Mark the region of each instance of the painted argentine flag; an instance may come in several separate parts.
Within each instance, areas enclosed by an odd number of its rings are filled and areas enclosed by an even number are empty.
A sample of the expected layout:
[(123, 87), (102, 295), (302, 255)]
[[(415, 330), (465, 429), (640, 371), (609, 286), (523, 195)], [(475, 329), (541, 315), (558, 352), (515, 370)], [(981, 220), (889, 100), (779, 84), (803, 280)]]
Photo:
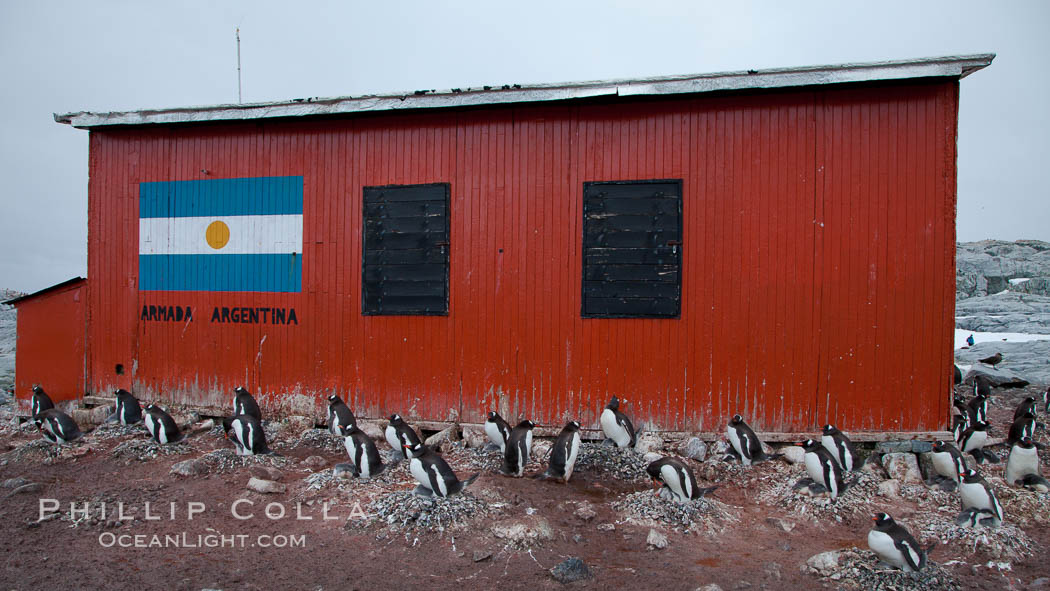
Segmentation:
[(140, 183), (139, 236), (139, 289), (145, 291), (201, 291), (300, 292), (302, 271), (303, 180), (300, 176), (158, 182)]

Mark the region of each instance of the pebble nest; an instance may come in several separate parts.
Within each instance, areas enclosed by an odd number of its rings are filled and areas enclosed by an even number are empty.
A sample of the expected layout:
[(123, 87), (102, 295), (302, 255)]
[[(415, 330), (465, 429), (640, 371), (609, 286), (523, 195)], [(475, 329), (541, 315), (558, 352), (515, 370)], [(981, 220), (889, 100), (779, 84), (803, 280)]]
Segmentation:
[(420, 533), (437, 533), (466, 528), (470, 521), (496, 512), (497, 508), (474, 496), (468, 491), (444, 498), (418, 496), (409, 491), (400, 491), (385, 495), (371, 502), (366, 509), (369, 518), (360, 522), (352, 521), (347, 523), (363, 527), (384, 526), (397, 531), (410, 531)]
[(651, 491), (639, 491), (628, 495), (622, 499), (613, 503), (612, 507), (631, 519), (651, 520), (672, 526), (675, 530), (690, 531), (702, 531), (710, 533), (718, 533), (723, 532), (727, 523), (739, 522), (739, 512), (733, 507), (717, 500), (705, 497), (685, 503), (681, 503), (660, 497)]
[(629, 482), (648, 482), (648, 476), (645, 470), (649, 463), (642, 455), (629, 448), (619, 448), (615, 446), (598, 443), (582, 443), (575, 467), (575, 472), (597, 471), (621, 480)]
[(808, 476), (802, 464), (792, 465), (778, 461), (758, 465), (761, 471), (752, 469), (752, 473), (758, 481), (752, 484), (745, 484), (745, 488), (759, 490), (758, 498), (760, 502), (772, 504), (786, 509), (797, 516), (808, 517), (819, 520), (830, 519), (841, 522), (857, 515), (869, 516), (873, 513), (872, 500), (877, 498), (878, 485), (881, 479), (872, 473), (861, 471), (847, 472), (844, 477), (848, 487), (833, 501), (827, 493), (814, 496), (803, 490), (792, 490), (797, 483)]
[(994, 559), (1021, 559), (1034, 554), (1033, 543), (1024, 531), (1010, 523), (1004, 523), (998, 528), (979, 527), (971, 528), (954, 525), (954, 515), (951, 520), (939, 520), (927, 522), (920, 525), (919, 537), (924, 540), (938, 539), (942, 544), (948, 544), (958, 548), (963, 548), (969, 554), (983, 553)]
[(346, 450), (344, 443), (344, 438), (335, 435), (324, 429), (307, 429), (288, 447), (309, 447), (336, 453), (341, 452), (345, 454)]
[(192, 449), (185, 441), (166, 444), (161, 444), (150, 438), (128, 440), (119, 444), (110, 452), (111, 456), (129, 463), (133, 461), (145, 462), (156, 458), (160, 456), (179, 455), (190, 453)]
[(144, 436), (147, 432), (145, 428), (141, 423), (130, 425), (123, 425), (117, 422), (103, 423), (94, 429), (91, 433), (91, 437), (98, 440), (107, 440), (131, 436)]
[[(24, 444), (11, 451), (0, 456), (4, 462), (50, 462), (61, 455), (63, 446), (59, 446), (42, 438)], [(63, 447), (79, 446), (81, 442), (74, 442)]]
[(231, 473), (251, 466), (264, 465), (280, 468), (286, 467), (291, 461), (288, 457), (269, 454), (265, 455), (258, 455), (238, 456), (232, 448), (222, 448), (207, 453), (199, 457), (196, 461), (204, 464), (211, 473)]
[(995, 487), (996, 495), (1003, 507), (1005, 517), (1009, 520), (1028, 524), (1032, 523), (1044, 526), (1050, 525), (1050, 493), (1040, 493), (1019, 487), (1009, 487), (1005, 485)]
[(881, 563), (873, 552), (854, 548), (840, 553), (838, 566), (821, 574), (822, 578), (833, 583), (837, 588), (862, 589), (866, 591), (916, 590), (931, 591), (953, 591), (961, 588), (947, 571), (935, 562), (929, 561), (923, 571), (907, 573)]
[[(460, 476), (467, 477), (475, 472), (484, 472), (495, 473), (502, 467), (503, 457), (499, 450), (495, 449), (486, 452), (483, 448), (467, 448), (460, 442), (455, 442), (447, 452), (441, 454)], [(527, 468), (534, 468), (538, 466), (537, 459), (534, 454)]]

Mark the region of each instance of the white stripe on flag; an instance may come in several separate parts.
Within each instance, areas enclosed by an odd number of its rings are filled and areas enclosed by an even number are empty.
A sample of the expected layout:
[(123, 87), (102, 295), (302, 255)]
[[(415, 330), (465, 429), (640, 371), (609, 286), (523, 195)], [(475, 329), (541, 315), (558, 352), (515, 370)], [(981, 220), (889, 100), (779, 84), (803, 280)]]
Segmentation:
[[(206, 217), (140, 218), (139, 255), (176, 254), (253, 254), (302, 253), (302, 225), (303, 219), (301, 215), (249, 215), (243, 216)], [(222, 221), (229, 229), (229, 242), (217, 250), (208, 244), (206, 237), (207, 228), (215, 221)]]

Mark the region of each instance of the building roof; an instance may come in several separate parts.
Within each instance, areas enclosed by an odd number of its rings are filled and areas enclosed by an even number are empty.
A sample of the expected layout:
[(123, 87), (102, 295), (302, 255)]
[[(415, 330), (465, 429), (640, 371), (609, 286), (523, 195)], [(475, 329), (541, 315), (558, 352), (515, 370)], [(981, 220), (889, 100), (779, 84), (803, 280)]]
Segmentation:
[(965, 55), (892, 61), (784, 68), (636, 79), (527, 85), (511, 84), (474, 88), (441, 90), (417, 90), (413, 92), (327, 98), (311, 98), (272, 102), (141, 110), (118, 112), (80, 112), (54, 115), (55, 121), (79, 128), (158, 124), (176, 124), (334, 115), (414, 109), (450, 108), (503, 104), (557, 101), (597, 97), (689, 94), (756, 89), (767, 89), (935, 77), (962, 78), (991, 64), (996, 54)]
[(83, 283), (86, 279), (78, 276), (62, 282), (26, 295), (0, 302), (7, 305), (18, 305), (23, 303), (28, 300), (57, 291)]

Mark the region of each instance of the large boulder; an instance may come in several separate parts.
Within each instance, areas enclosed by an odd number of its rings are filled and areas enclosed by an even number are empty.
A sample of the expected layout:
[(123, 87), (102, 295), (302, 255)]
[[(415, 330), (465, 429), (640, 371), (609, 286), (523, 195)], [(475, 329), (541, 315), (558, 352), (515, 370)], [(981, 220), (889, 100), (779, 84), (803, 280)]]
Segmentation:
[[(955, 352), (956, 359), (965, 364), (972, 364), (964, 374), (964, 383), (972, 383), (977, 376), (984, 376), (993, 387), (1022, 387), (1031, 383), (1050, 383), (1050, 340), (1024, 342), (991, 342), (979, 343), (973, 347)], [(1003, 354), (1004, 360), (995, 368), (977, 361), (992, 356), (997, 352)]]
[(892, 479), (893, 478), (903, 483), (907, 483), (922, 484), (922, 478), (918, 463), (917, 456), (912, 453), (887, 453), (882, 456), (882, 465)]
[(1050, 277), (1050, 244), (1036, 240), (1021, 240), (1014, 242), (994, 240), (957, 244), (956, 267), (957, 299), (961, 300), (972, 297), (993, 294), (1007, 290), (1045, 295), (1050, 295), (1050, 291), (1044, 291), (1046, 286), (1044, 279)]
[(1050, 296), (1004, 291), (990, 295), (974, 297), (957, 302), (955, 323), (957, 328), (978, 332), (1050, 334)]

